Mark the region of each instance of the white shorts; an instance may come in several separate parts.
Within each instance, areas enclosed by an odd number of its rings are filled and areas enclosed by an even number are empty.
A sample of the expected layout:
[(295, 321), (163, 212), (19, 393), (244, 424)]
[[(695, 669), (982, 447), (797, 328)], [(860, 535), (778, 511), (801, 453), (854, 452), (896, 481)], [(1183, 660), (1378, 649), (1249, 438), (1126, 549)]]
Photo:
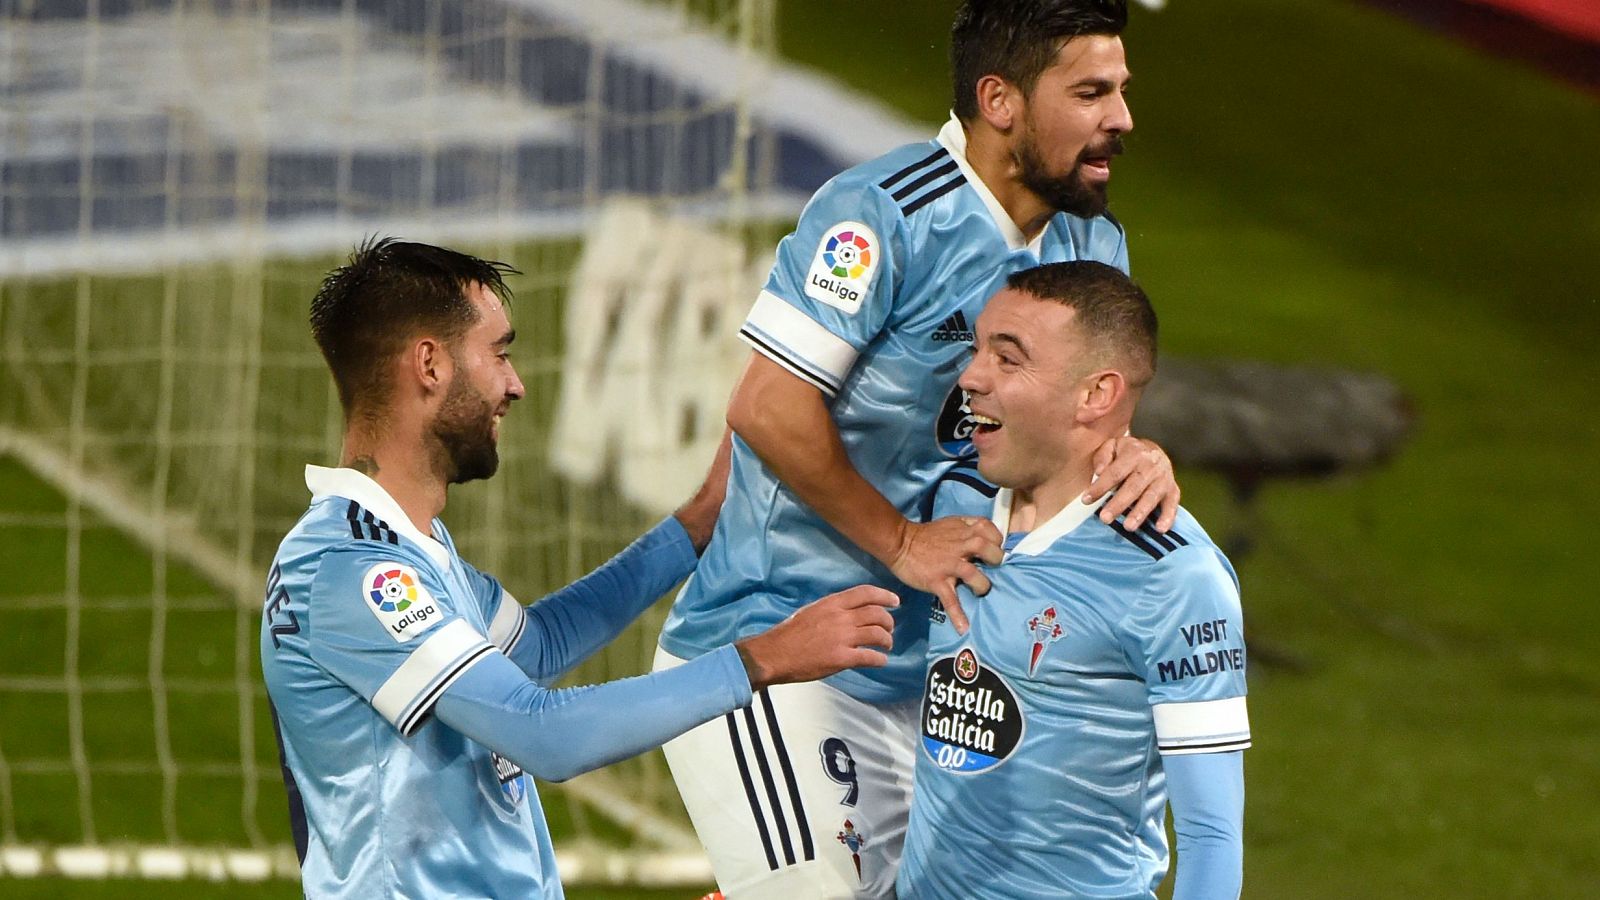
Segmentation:
[[(700, 726), (665, 745), (664, 751), (676, 785), (713, 866), (719, 888), (729, 900), (834, 900), (838, 898), (891, 898), (909, 816), (918, 700), (878, 706), (857, 700), (826, 684), (813, 683), (778, 685), (758, 692), (750, 706)], [(659, 647), (653, 665), (658, 672), (684, 662)]]

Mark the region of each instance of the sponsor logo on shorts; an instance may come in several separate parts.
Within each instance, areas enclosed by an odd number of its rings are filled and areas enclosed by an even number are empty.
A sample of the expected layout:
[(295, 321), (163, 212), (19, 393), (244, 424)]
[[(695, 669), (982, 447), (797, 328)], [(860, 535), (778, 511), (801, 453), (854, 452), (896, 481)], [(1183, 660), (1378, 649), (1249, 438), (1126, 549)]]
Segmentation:
[(843, 821), (843, 828), (836, 836), (837, 840), (848, 849), (851, 854), (859, 882), (861, 878), (861, 870), (860, 851), (867, 846), (866, 836), (859, 831), (849, 818)]
[(939, 768), (959, 774), (975, 774), (995, 768), (1012, 755), (1021, 742), (1025, 729), (1025, 722), (1015, 692), (998, 673), (986, 667), (971, 648), (964, 648), (958, 654), (937, 659), (929, 668), (921, 712), (922, 746), (929, 759)]

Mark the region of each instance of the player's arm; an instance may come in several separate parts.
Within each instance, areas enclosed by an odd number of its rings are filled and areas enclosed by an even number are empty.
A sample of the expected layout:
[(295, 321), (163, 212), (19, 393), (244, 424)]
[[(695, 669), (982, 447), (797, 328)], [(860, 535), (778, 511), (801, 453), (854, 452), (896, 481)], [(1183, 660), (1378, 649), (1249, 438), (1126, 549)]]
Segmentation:
[(1246, 651), (1237, 582), (1224, 556), (1197, 535), (1184, 536), (1181, 528), (1167, 539), (1173, 548), (1163, 553), (1158, 549), (1140, 597), (1120, 626), (1125, 651), (1147, 686), (1158, 750), (1168, 775), (1169, 795), (1178, 834), (1178, 871), (1175, 900), (1205, 900), (1238, 897), (1242, 877), (1243, 751), (1251, 745), (1246, 695)]
[(849, 459), (821, 391), (766, 356), (755, 352), (733, 393), (728, 412), (728, 424), (782, 482), (847, 539), (888, 566), (904, 584), (937, 595), (962, 630), (966, 628), (955, 597), (956, 582), (966, 583), (975, 593), (986, 593), (990, 583), (973, 562), (974, 558), (997, 565), (1002, 557), (999, 532), (985, 517), (949, 517), (922, 524), (910, 522), (857, 471)]
[(593, 686), (550, 690), (528, 679), (506, 656), (491, 652), (452, 682), (432, 708), (440, 722), (507, 757), (540, 779), (559, 781), (649, 750), (702, 723), (748, 704), (754, 692), (772, 684), (817, 679), (847, 668), (884, 665), (886, 657), (878, 648), (889, 649), (893, 622), (887, 608), (898, 602), (891, 593), (864, 585), (810, 604), (767, 632), (708, 653), (672, 669)]
[(1242, 889), (1243, 853), (1244, 768), (1242, 751), (1163, 756), (1177, 845), (1177, 864), (1173, 900), (1237, 900)]
[(755, 351), (730, 400), (728, 423), (738, 436), (785, 485), (847, 539), (889, 567), (902, 582), (955, 604), (954, 584), (965, 580), (975, 591), (987, 591), (987, 583), (970, 560), (975, 557), (999, 561), (999, 536), (986, 522), (955, 520), (924, 525), (912, 523), (859, 473), (847, 455), (828, 405), (850, 376), (861, 350), (878, 338), (895, 313), (904, 264), (916, 251), (897, 202), (876, 184), (841, 178), (824, 185), (806, 206), (793, 233), (780, 243), (774, 268), (739, 334)]
[(525, 609), (489, 577), (478, 575), (479, 591), (492, 608), (490, 638), (529, 678), (551, 679), (575, 666), (609, 643), (657, 600), (693, 571), (698, 554), (709, 541), (726, 489), (729, 460), (729, 436), (725, 435), (711, 468), (697, 493), (672, 515), (589, 574)]

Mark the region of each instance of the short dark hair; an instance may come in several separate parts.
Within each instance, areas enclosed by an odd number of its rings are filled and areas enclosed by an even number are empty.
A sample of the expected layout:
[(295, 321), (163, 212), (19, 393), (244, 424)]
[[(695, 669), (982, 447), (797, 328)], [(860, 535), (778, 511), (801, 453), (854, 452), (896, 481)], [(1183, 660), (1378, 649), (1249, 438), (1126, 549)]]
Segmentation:
[(1134, 387), (1141, 387), (1154, 376), (1156, 369), (1158, 322), (1153, 307), (1144, 291), (1124, 273), (1114, 267), (1096, 261), (1075, 261), (1047, 264), (1013, 273), (1007, 278), (1006, 286), (1041, 300), (1058, 302), (1075, 310), (1075, 322), (1093, 346), (1132, 369), (1123, 373)]
[(508, 305), (512, 297), (503, 277), (519, 272), (506, 263), (481, 259), (442, 247), (373, 236), (357, 247), (344, 265), (329, 271), (310, 306), (310, 327), (333, 376), (347, 418), (359, 409), (376, 410), (388, 401), (390, 387), (383, 378), (384, 363), (421, 332), (432, 332), (449, 345), (458, 339), (479, 317), (466, 292), (472, 284), (482, 284)]
[(1042, 73), (1052, 64), (1062, 44), (1075, 37), (1094, 34), (1120, 35), (1127, 22), (1127, 0), (965, 0), (956, 12), (951, 35), (951, 64), (955, 113), (961, 120), (971, 122), (978, 114), (975, 85), (986, 75), (997, 74), (1029, 94)]

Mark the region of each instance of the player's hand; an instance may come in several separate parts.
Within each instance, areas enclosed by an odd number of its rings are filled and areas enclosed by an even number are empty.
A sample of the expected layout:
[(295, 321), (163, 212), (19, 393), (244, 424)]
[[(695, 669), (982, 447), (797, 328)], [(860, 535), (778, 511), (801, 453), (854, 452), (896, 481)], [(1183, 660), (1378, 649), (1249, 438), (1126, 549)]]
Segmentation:
[(996, 566), (1003, 560), (1002, 537), (994, 524), (986, 518), (975, 516), (949, 516), (924, 524), (907, 523), (899, 552), (890, 563), (891, 571), (906, 585), (932, 594), (939, 599), (957, 632), (964, 635), (968, 629), (968, 621), (958, 599), (957, 584), (965, 584), (977, 595), (987, 594), (991, 582), (976, 565), (975, 560)]
[(736, 643), (754, 691), (773, 684), (816, 680), (849, 668), (885, 666), (889, 660), (885, 652), (892, 648), (893, 619), (888, 610), (899, 605), (899, 598), (893, 593), (875, 586), (861, 585), (824, 597), (807, 605), (767, 631)]
[(697, 553), (703, 552), (711, 539), (720, 510), (726, 495), (727, 484), (731, 463), (731, 430), (726, 428), (710, 468), (698, 491), (684, 504), (673, 513), (689, 536)]
[(1096, 452), (1093, 462), (1096, 479), (1082, 499), (1091, 504), (1112, 491), (1117, 491), (1100, 511), (1099, 518), (1108, 525), (1126, 511), (1125, 528), (1137, 530), (1159, 505), (1161, 512), (1154, 525), (1158, 531), (1165, 532), (1174, 524), (1179, 506), (1180, 492), (1170, 459), (1158, 445), (1132, 436), (1125, 436), (1105, 442)]

